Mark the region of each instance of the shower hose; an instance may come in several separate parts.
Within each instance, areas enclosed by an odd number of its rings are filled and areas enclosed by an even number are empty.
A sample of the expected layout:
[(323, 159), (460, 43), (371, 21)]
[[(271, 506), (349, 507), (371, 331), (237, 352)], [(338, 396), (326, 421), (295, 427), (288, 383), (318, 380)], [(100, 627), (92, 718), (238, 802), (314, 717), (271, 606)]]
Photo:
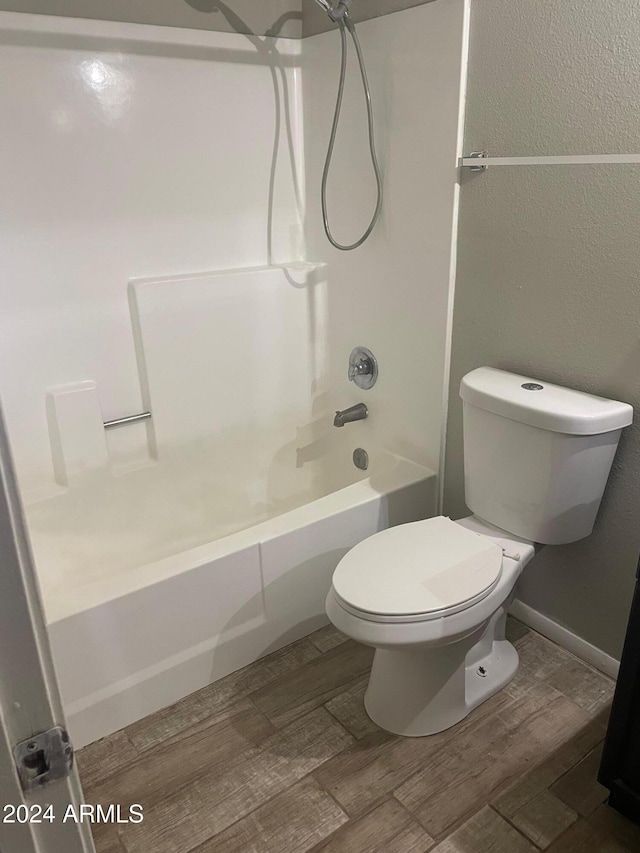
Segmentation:
[[(370, 235), (379, 217), (382, 206), (382, 182), (380, 170), (375, 148), (375, 143), (372, 102), (363, 54), (354, 24), (347, 17), (346, 21), (340, 21), (340, 28), (342, 51), (340, 78), (336, 104), (329, 144), (322, 177), (321, 196), (324, 230), (329, 241), (337, 249), (344, 251), (349, 251), (357, 248), (363, 244)], [(350, 32), (355, 46), (364, 88), (368, 120), (369, 149), (377, 186), (377, 200), (375, 210), (370, 223), (360, 239), (351, 244), (342, 244), (336, 241), (331, 232), (327, 207), (327, 185), (340, 117), (346, 77), (347, 59), (347, 47), (346, 28)]]

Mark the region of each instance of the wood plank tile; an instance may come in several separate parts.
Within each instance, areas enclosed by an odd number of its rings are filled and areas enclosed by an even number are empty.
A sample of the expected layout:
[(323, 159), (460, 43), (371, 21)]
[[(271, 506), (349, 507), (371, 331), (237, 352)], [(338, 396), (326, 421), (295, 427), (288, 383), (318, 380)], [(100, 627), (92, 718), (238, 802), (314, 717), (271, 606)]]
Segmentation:
[(435, 842), (397, 800), (391, 798), (359, 819), (349, 821), (328, 839), (315, 847), (313, 853), (390, 853), (424, 853), (434, 846)]
[(283, 727), (298, 717), (323, 704), (342, 691), (370, 669), (374, 650), (349, 640), (328, 652), (297, 671), (281, 678), (276, 682), (251, 694), (252, 702), (278, 727)]
[(525, 673), (527, 678), (538, 680), (543, 680), (547, 679), (562, 666), (569, 661), (574, 659), (571, 654), (535, 632), (531, 630), (518, 644), (517, 649), (520, 660), (520, 670)]
[(586, 819), (581, 818), (564, 833), (547, 849), (547, 853), (632, 853), (638, 848), (631, 848), (621, 843), (616, 839), (591, 824)]
[(514, 699), (519, 699), (525, 696), (539, 681), (543, 681), (552, 675), (569, 661), (573, 659), (571, 655), (530, 629), (526, 634), (515, 641), (520, 661), (519, 669), (512, 681), (503, 689)]
[(432, 853), (536, 853), (536, 848), (515, 829), (489, 807), (484, 807), (453, 833), (434, 848)]
[(611, 703), (616, 683), (611, 679), (589, 666), (576, 659), (572, 659), (556, 670), (546, 681), (572, 700), (580, 707), (594, 714)]
[(128, 807), (131, 803), (139, 803), (147, 810), (179, 789), (205, 775), (219, 764), (232, 761), (250, 748), (257, 748), (273, 735), (274, 729), (247, 699), (234, 707), (236, 712), (221, 722), (205, 728), (197, 727), (192, 734), (145, 752), (140, 758), (118, 772), (84, 788), (87, 801), (107, 805), (112, 802)]
[(504, 692), (513, 699), (516, 700), (523, 699), (539, 681), (528, 676), (527, 672), (521, 668), (516, 674), (514, 678), (503, 688)]
[(224, 762), (211, 760), (211, 773), (185, 786), (145, 812), (143, 824), (124, 826), (120, 835), (127, 853), (184, 853), (202, 844), (300, 780), (333, 756), (352, 744), (353, 740), (325, 709), (319, 708), (272, 736), (262, 744), (228, 756)]
[(83, 748), (76, 753), (75, 758), (80, 774), (83, 788), (89, 787), (95, 782), (128, 765), (137, 759), (138, 753), (123, 729)]
[(605, 727), (596, 720), (589, 720), (586, 726), (582, 727), (565, 743), (545, 760), (527, 772), (499, 795), (490, 801), (499, 812), (509, 819), (528, 802), (550, 786), (585, 757), (605, 736)]
[(534, 798), (518, 809), (513, 816), (512, 823), (538, 847), (545, 850), (556, 838), (578, 819), (577, 814), (548, 791), (543, 791)]
[(359, 679), (345, 691), (339, 694), (324, 705), (328, 711), (358, 740), (366, 735), (379, 730), (378, 726), (368, 717), (364, 705), (364, 696), (369, 680), (369, 673)]
[[(418, 810), (423, 803), (450, 787), (454, 795), (482, 769), (498, 761), (504, 748), (515, 741), (515, 733), (547, 708), (551, 702), (564, 702), (573, 712), (578, 710), (556, 691), (539, 681), (526, 696), (516, 701), (510, 700), (501, 693), (496, 695), (504, 700), (493, 712), (480, 719), (476, 726), (465, 728), (460, 724), (449, 730), (449, 738), (439, 745), (426, 766), (422, 766), (395, 789), (395, 795), (411, 811)], [(520, 774), (528, 768), (524, 763), (519, 769)], [(504, 781), (497, 789), (503, 791)], [(484, 703), (478, 710), (482, 709), (489, 703)], [(486, 793), (489, 801), (490, 788)]]
[(511, 643), (515, 643), (520, 640), (529, 633), (530, 629), (521, 622), (509, 614), (506, 621), (506, 629), (505, 633), (506, 637)]
[(305, 638), (239, 670), (189, 696), (169, 707), (161, 710), (127, 727), (126, 734), (137, 749), (141, 752), (180, 737), (183, 731), (192, 729), (198, 723), (203, 722), (207, 727), (214, 716), (223, 717), (226, 709), (254, 691), (262, 688), (288, 673), (294, 672), (321, 655), (319, 651), (309, 640)]
[(276, 853), (304, 853), (332, 833), (349, 819), (328, 794), (322, 790), (312, 778), (307, 778), (275, 797), (263, 806), (239, 821), (197, 849), (194, 853)]
[(351, 748), (325, 764), (314, 775), (351, 816), (361, 815), (377, 802), (387, 798), (400, 785), (417, 771), (429, 766), (434, 756), (457, 740), (468, 736), (473, 739), (474, 733), (484, 720), (501, 710), (508, 709), (514, 700), (502, 693), (498, 693), (485, 702), (457, 726), (440, 733), (424, 738), (397, 738), (380, 731), (364, 737)]
[(597, 779), (602, 753), (603, 745), (600, 744), (572, 769), (563, 776), (551, 787), (551, 791), (562, 801), (581, 815), (587, 816), (609, 797), (609, 791), (600, 784)]
[[(187, 706), (184, 699), (177, 703), (176, 716), (172, 719), (166, 708), (154, 715), (147, 730), (140, 721), (134, 724), (137, 728), (130, 734), (129, 729), (125, 730), (134, 742), (141, 757), (154, 750), (176, 745), (183, 739), (192, 739), (194, 734), (211, 728), (212, 726), (222, 724), (235, 716), (240, 708), (251, 708), (260, 713), (246, 696), (231, 704), (224, 703), (221, 708), (213, 705), (209, 708), (206, 704), (200, 704), (200, 700), (194, 699)], [(159, 733), (164, 730), (166, 736), (162, 739)]]
[(91, 828), (96, 849), (96, 853), (126, 853), (119, 840), (115, 829), (112, 825), (94, 824)]
[(92, 802), (144, 803), (144, 824), (95, 827), (98, 853), (275, 853), (529, 853), (534, 844), (553, 853), (628, 853), (640, 850), (640, 830), (600, 803), (607, 794), (595, 781), (599, 758), (594, 748), (603, 739), (608, 697), (600, 675), (545, 639), (509, 620), (510, 633), (522, 657), (517, 679), (454, 728), (429, 738), (401, 739), (376, 728), (362, 707), (372, 652), (344, 638), (329, 627), (80, 752), (83, 781)]
[(347, 641), (348, 637), (338, 630), (332, 623), (320, 629), (308, 637), (311, 641), (322, 654)]
[(435, 842), (417, 822), (415, 822), (402, 831), (383, 848), (383, 853), (424, 853), (433, 849)]
[[(380, 790), (374, 793), (376, 773), (371, 771), (393, 745), (403, 743), (397, 737), (383, 730), (378, 730), (365, 736), (324, 764), (314, 774), (322, 786), (334, 796), (345, 810), (351, 815), (360, 814), (370, 809), (375, 802), (388, 799), (392, 789), (380, 786)], [(363, 796), (359, 798), (358, 781), (362, 781), (364, 786)], [(365, 778), (371, 772), (371, 786), (366, 784)]]
[(492, 716), (481, 726), (453, 741), (449, 749), (442, 750), (421, 770), (394, 792), (397, 798), (413, 813), (432, 836), (441, 838), (457, 823), (476, 811), (501, 789), (513, 783), (526, 769), (543, 761), (574, 736), (577, 731), (588, 722), (588, 715), (561, 694), (541, 683), (534, 690), (499, 714)]
[(608, 837), (613, 837), (631, 851), (640, 851), (640, 826), (634, 823), (603, 802), (588, 818), (589, 823)]

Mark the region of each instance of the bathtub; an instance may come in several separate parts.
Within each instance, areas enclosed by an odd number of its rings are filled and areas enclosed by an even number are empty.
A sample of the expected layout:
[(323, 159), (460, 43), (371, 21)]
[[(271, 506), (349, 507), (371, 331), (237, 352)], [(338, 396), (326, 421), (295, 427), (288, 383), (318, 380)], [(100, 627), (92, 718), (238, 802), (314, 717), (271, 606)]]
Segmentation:
[[(432, 516), (436, 505), (436, 478), (433, 471), (382, 450), (370, 452), (369, 470), (358, 470), (350, 459), (353, 448), (345, 430), (331, 467), (322, 460), (298, 460), (284, 477), (272, 479), (269, 499), (238, 499), (230, 489), (210, 487), (206, 472), (187, 467), (183, 458), (174, 466), (150, 466), (122, 477), (96, 475), (83, 485), (27, 506), (27, 516), (56, 667), (75, 748), (111, 733), (308, 634), (327, 623), (324, 604), (333, 571), (344, 553), (359, 541), (388, 526)], [(191, 471), (176, 480), (175, 471)]]

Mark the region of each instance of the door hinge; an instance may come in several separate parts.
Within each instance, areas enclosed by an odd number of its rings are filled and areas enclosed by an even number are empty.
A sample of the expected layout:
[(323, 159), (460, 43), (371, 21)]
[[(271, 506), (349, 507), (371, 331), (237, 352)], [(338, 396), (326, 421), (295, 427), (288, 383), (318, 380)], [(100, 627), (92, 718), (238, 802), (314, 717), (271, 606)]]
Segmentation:
[(54, 781), (66, 778), (70, 775), (74, 760), (74, 750), (67, 731), (63, 728), (58, 726), (45, 731), (17, 744), (14, 749), (14, 758), (23, 791), (27, 792), (44, 787)]

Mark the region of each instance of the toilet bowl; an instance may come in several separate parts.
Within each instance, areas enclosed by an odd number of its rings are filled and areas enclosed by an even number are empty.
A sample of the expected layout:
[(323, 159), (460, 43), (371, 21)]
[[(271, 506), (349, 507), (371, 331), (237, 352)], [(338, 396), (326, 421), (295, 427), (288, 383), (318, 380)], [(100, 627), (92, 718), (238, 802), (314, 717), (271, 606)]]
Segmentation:
[(374, 722), (390, 732), (407, 736), (430, 735), (452, 726), (514, 677), (518, 667), (518, 653), (505, 637), (505, 618), (521, 572), (534, 555), (534, 543), (557, 545), (576, 541), (591, 534), (622, 429), (633, 421), (630, 405), (484, 366), (463, 377), (460, 392), (463, 402), (465, 501), (474, 515), (456, 522), (441, 516), (385, 530), (358, 544), (338, 563), (326, 603), (328, 617), (341, 632), (376, 649), (365, 699), (366, 710)]
[(517, 651), (504, 637), (505, 614), (513, 596), (515, 584), (525, 564), (535, 555), (532, 543), (517, 539), (473, 517), (454, 522), (442, 516), (385, 530), (364, 541), (349, 552), (336, 569), (326, 605), (329, 618), (338, 629), (355, 640), (376, 649), (364, 705), (371, 719), (383, 729), (404, 736), (425, 736), (453, 726), (512, 678), (518, 667)]

